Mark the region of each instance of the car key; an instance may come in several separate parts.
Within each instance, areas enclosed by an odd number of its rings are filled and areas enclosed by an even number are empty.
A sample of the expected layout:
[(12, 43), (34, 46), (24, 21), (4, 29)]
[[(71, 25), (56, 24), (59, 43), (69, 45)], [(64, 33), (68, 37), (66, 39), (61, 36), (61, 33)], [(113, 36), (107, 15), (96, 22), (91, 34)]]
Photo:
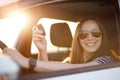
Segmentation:
[(43, 24), (38, 24), (37, 26), (38, 30), (42, 30), (43, 31), (42, 35), (46, 35), (45, 31), (42, 25)]

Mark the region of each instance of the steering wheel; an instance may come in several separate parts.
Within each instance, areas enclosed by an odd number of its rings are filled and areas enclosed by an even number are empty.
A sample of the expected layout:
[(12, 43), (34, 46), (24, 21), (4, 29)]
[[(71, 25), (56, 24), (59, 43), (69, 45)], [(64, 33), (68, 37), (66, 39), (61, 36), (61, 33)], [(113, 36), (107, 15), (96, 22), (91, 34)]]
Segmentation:
[(1, 41), (0, 42), (0, 47), (2, 50), (7, 47), (7, 45)]
[[(19, 75), (20, 68), (19, 65), (10, 58), (8, 58), (7, 57), (2, 55), (0, 56), (0, 64), (2, 65), (0, 66), (0, 75), (2, 75), (2, 76), (0, 76), (2, 78), (4, 79), (5, 78), (5, 80), (8, 79), (8, 80), (17, 80)], [(4, 43), (2, 41), (0, 41), (0, 47), (2, 50), (8, 46)], [(8, 67), (5, 67), (8, 66)], [(7, 74), (5, 75), (5, 74)], [(7, 76), (6, 75), (7, 75)], [(3, 76), (3, 77), (2, 77)], [(9, 77), (8, 77), (9, 76)]]
[[(19, 69), (23, 71), (20, 71), (20, 73), (25, 74), (35, 73), (35, 71), (30, 71), (27, 69), (25, 69), (19, 66), (21, 68)], [(3, 42), (0, 40), (0, 47), (3, 51), (4, 48), (7, 48), (7, 45)]]

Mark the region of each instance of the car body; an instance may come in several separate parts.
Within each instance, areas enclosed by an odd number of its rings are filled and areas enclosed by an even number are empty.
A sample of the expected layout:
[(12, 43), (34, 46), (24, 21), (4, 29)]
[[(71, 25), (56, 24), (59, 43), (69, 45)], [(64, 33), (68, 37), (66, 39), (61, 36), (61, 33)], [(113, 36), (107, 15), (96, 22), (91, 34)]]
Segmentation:
[[(26, 14), (28, 18), (28, 20), (24, 26), (22, 24), (22, 30), (21, 28), (15, 29), (17, 28), (11, 29), (7, 27), (11, 32), (10, 32), (11, 34), (13, 29), (14, 31), (18, 32), (13, 34), (18, 34), (16, 38), (12, 39), (11, 38), (11, 43), (13, 40), (14, 44), (13, 46), (8, 45), (8, 47), (12, 47), (17, 49), (18, 50), (26, 57), (32, 57), (37, 59), (39, 54), (37, 50), (33, 50), (32, 38), (31, 33), (32, 35), (32, 27), (37, 24), (39, 24), (43, 22), (43, 26), (45, 30), (46, 34), (46, 38), (48, 43), (47, 48), (48, 46), (48, 52), (49, 60), (52, 61), (63, 61), (69, 54), (70, 53), (72, 40), (74, 36), (74, 32), (76, 27), (78, 23), (83, 18), (87, 16), (93, 16), (98, 18), (105, 24), (105, 28), (107, 32), (108, 36), (108, 47), (106, 47), (106, 50), (110, 48), (114, 49), (115, 51), (115, 57), (120, 55), (119, 51), (120, 41), (120, 36), (119, 38), (120, 32), (120, 0), (100, 0), (102, 1), (96, 0), (21, 0), (14, 3), (0, 7), (1, 12), (1, 16), (0, 14), (1, 19), (7, 18), (13, 11), (18, 11)], [(19, 77), (20, 80), (26, 80), (24, 79), (33, 80), (37, 79), (44, 80), (43, 78), (46, 78), (60, 76), (74, 74), (79, 73), (80, 78), (86, 75), (90, 75), (87, 77), (83, 80), (87, 80), (91, 75), (90, 74), (97, 74), (95, 73), (91, 73), (93, 71), (98, 70), (98, 73), (98, 75), (96, 75), (92, 78), (88, 80), (96, 80), (96, 78), (94, 78), (95, 76), (99, 78), (106, 77), (101, 74), (100, 75), (99, 72), (101, 73), (101, 70), (105, 69), (105, 75), (108, 76), (113, 74), (108, 74), (111, 70), (112, 69), (114, 73), (120, 74), (118, 73), (120, 72), (120, 68), (118, 66), (120, 63), (118, 62), (119, 63), (108, 64), (99, 67), (97, 66), (92, 66), (87, 68), (83, 68), (71, 70), (66, 70), (55, 72), (43, 74), (42, 73), (38, 74), (35, 72), (31, 72), (35, 74), (32, 75), (28, 70), (23, 70), (22, 74)], [(53, 24), (59, 24), (56, 26), (63, 26), (65, 25), (61, 23), (67, 23), (67, 26), (71, 29), (69, 30), (64, 28), (65, 29), (60, 30), (54, 29), (52, 31), (51, 26), (53, 29)], [(120, 77), (117, 76), (119, 75), (113, 75), (113, 79), (112, 77), (107, 77), (102, 79), (111, 80), (116, 80), (120, 79)], [(3, 38), (2, 41), (6, 44), (10, 43), (8, 39), (7, 39), (10, 36), (6, 35), (6, 37), (5, 42)], [(19, 18), (18, 17), (16, 21), (18, 22), (12, 22), (13, 24), (20, 23), (21, 25), (21, 22), (17, 20), (21, 19)], [(65, 78), (71, 80), (76, 79), (80, 79), (77, 77), (78, 78), (72, 77), (74, 78)], [(54, 36), (52, 37), (53, 34), (57, 34), (58, 31), (60, 35)], [(3, 30), (5, 35), (6, 34), (8, 33)], [(67, 30), (68, 30), (68, 34), (63, 32), (67, 32)], [(116, 70), (116, 66), (117, 67), (119, 68)], [(48, 23), (51, 21), (53, 23)], [(118, 70), (119, 72), (114, 72)], [(90, 72), (86, 74), (85, 72)], [(47, 80), (51, 80), (49, 79), (44, 79)], [(112, 68), (115, 68), (115, 70), (113, 69)], [(11, 27), (10, 24), (9, 27)], [(110, 69), (110, 70), (109, 70), (106, 69)], [(50, 75), (47, 74), (52, 74)], [(30, 77), (27, 76), (32, 76)], [(82, 75), (83, 72), (83, 76)]]

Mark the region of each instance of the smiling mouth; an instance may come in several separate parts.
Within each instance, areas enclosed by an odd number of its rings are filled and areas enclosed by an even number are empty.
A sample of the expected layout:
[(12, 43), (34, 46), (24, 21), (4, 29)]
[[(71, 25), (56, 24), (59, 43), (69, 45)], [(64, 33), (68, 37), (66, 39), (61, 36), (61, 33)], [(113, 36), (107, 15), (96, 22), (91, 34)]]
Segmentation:
[(95, 42), (91, 42), (93, 43), (86, 43), (87, 46), (93, 46), (97, 43)]

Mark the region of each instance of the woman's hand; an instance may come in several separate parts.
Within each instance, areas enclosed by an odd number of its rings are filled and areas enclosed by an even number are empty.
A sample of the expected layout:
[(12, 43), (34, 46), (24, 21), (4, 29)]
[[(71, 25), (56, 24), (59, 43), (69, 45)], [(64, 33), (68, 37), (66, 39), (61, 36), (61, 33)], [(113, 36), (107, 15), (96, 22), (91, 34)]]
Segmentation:
[(32, 39), (34, 42), (40, 53), (40, 55), (38, 56), (40, 59), (41, 60), (48, 61), (47, 50), (47, 43), (45, 37), (45, 32), (43, 27), (41, 26), (40, 30), (39, 28), (38, 30), (38, 25), (37, 25), (33, 27), (32, 30)]
[(36, 46), (40, 52), (42, 52), (46, 51), (47, 47), (47, 43), (45, 37), (44, 33), (43, 35), (44, 31), (42, 29), (38, 29), (37, 25), (36, 27), (35, 25), (32, 29), (32, 38)]

